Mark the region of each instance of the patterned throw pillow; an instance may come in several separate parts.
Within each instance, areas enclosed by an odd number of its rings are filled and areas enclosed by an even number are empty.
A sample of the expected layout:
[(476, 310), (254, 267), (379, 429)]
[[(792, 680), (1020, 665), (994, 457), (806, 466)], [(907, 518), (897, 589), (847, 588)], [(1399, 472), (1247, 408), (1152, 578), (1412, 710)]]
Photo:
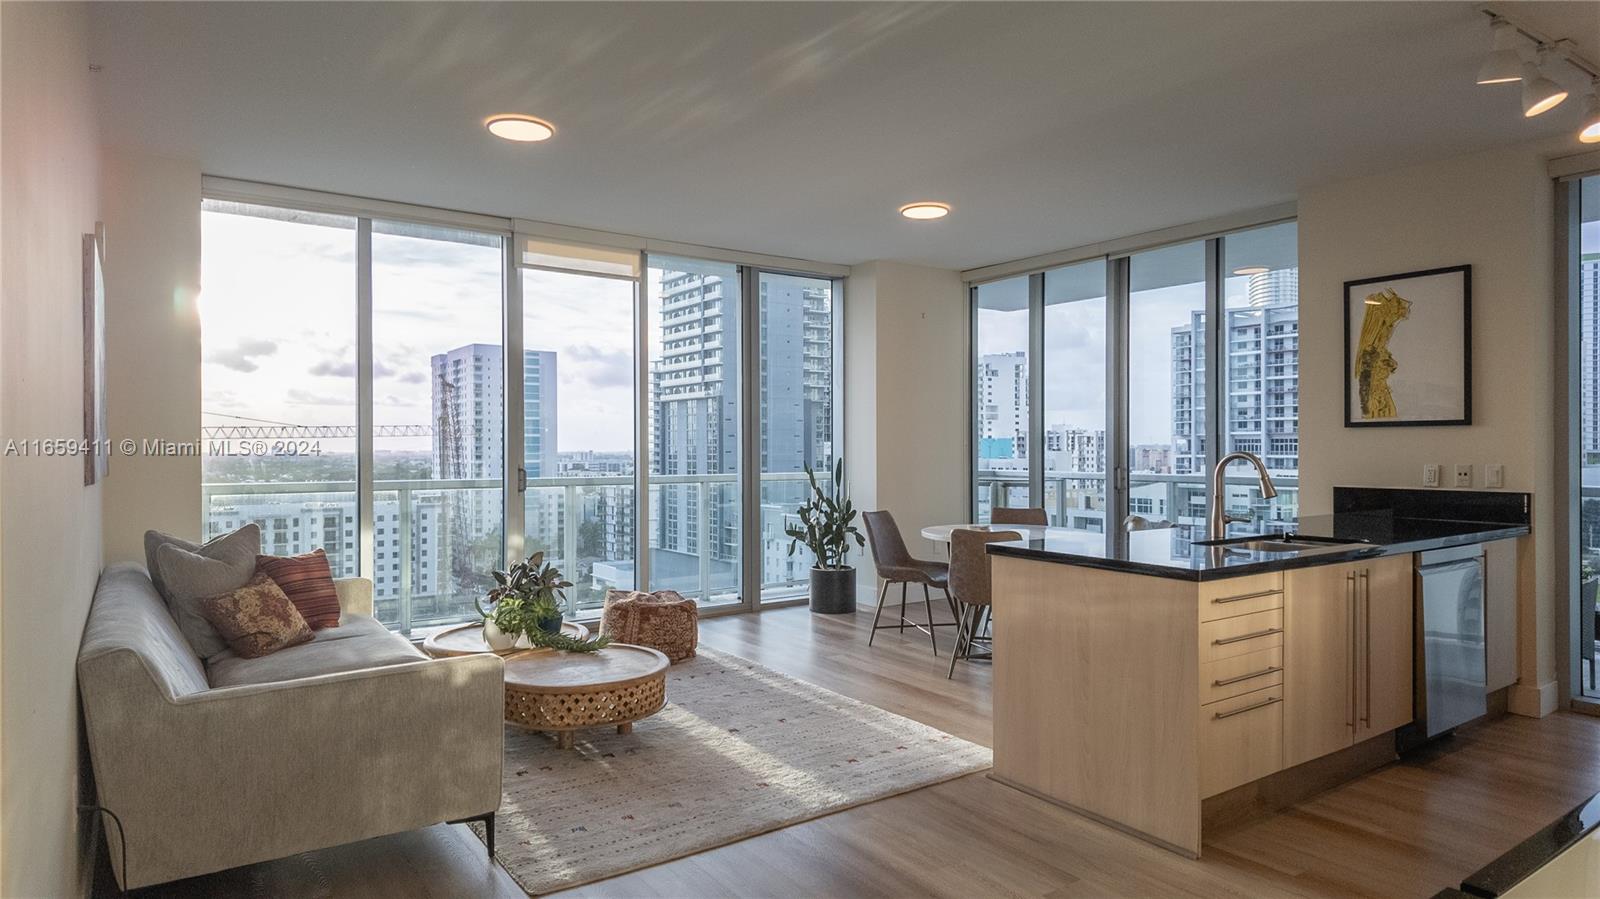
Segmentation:
[(245, 585), (230, 592), (206, 598), (200, 604), (206, 618), (216, 629), (236, 655), (245, 658), (257, 658), (313, 639), (313, 633), (306, 620), (275, 581), (265, 573), (257, 573)]
[(331, 574), (331, 569), (324, 550), (320, 548), (310, 553), (286, 557), (259, 555), (256, 559), (256, 570), (271, 576), (314, 630), (339, 626), (341, 614), (337, 592)]

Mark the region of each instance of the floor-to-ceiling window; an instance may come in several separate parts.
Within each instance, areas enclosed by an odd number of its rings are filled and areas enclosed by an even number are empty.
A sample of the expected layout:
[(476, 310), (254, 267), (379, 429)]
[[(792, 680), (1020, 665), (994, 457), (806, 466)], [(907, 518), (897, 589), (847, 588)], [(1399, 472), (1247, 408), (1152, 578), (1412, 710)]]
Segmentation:
[(835, 282), (831, 279), (756, 271), (757, 356), (760, 496), (760, 566), (761, 599), (771, 601), (805, 594), (814, 557), (801, 545), (791, 555), (786, 527), (799, 524), (796, 508), (811, 496), (810, 471), (823, 491), (833, 491), (833, 472), (841, 447), (837, 444), (836, 361), (838, 350)]
[[(1295, 222), (1283, 222), (979, 284), (973, 289), (974, 519), (985, 522), (993, 505), (1044, 505), (1052, 524), (1080, 531), (1114, 533), (1140, 519), (1145, 525), (1176, 526), (1185, 539), (1203, 537), (1211, 505), (1209, 474), (1220, 455), (1239, 450), (1261, 456), (1280, 490), (1276, 500), (1263, 500), (1255, 474), (1243, 466), (1229, 472), (1220, 499), (1234, 520), (1230, 534), (1290, 528), (1297, 514), (1298, 434), (1298, 270)], [(1030, 355), (1040, 354), (1042, 385), (1031, 385)], [(1029, 458), (1030, 443), (1037, 443), (1041, 458)]]
[(1107, 339), (1106, 262), (1099, 259), (1043, 272), (1043, 503), (1052, 526), (1099, 533), (1105, 532), (1107, 509)]
[(1577, 626), (1573, 628), (1577, 670), (1572, 693), (1594, 699), (1600, 698), (1596, 670), (1600, 655), (1597, 633), (1600, 629), (1600, 513), (1600, 174), (1580, 179), (1571, 189), (1569, 202), (1575, 199), (1577, 233), (1564, 235), (1576, 249), (1568, 261), (1577, 270), (1569, 273), (1568, 285), (1576, 279), (1576, 292), (1568, 297), (1576, 306), (1577, 342), (1577, 418), (1575, 430), (1578, 507), (1576, 540)]
[(359, 573), (360, 549), (356, 495), (357, 372), (354, 365), (356, 338), (357, 219), (350, 217), (208, 200), (201, 209), (203, 251), (200, 313), (202, 332), (202, 524), (206, 540), (254, 521), (261, 528), (263, 553), (285, 555), (325, 548), (336, 577)]
[(1029, 474), (1030, 394), (1030, 309), (1031, 277), (1025, 276), (978, 285), (974, 292), (973, 336), (975, 369), (973, 378), (975, 473), (974, 520), (986, 523), (994, 506), (1023, 507), (1032, 505)]

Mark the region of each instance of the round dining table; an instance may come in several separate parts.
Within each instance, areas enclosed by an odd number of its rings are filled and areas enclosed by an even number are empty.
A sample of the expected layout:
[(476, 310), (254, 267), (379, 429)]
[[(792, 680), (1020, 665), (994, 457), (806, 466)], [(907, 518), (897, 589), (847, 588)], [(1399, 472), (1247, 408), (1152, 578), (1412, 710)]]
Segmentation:
[(935, 543), (948, 545), (953, 531), (960, 529), (970, 529), (1013, 532), (1019, 534), (1022, 540), (1041, 539), (1050, 531), (1059, 529), (1035, 525), (996, 525), (968, 523), (961, 524), (930, 525), (920, 531), (922, 537)]

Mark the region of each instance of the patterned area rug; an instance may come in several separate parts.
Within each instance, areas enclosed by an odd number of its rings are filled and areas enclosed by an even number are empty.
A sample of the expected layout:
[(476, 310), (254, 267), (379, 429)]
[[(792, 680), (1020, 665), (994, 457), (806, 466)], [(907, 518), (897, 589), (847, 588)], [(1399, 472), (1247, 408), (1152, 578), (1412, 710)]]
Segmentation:
[(697, 656), (668, 671), (667, 706), (623, 736), (608, 728), (578, 732), (575, 750), (559, 751), (552, 736), (507, 728), (504, 796), (497, 820), (497, 859), (529, 894), (541, 894), (599, 880), (688, 855), (885, 797), (986, 769), (992, 764), (989, 749), (744, 660), (701, 647)]

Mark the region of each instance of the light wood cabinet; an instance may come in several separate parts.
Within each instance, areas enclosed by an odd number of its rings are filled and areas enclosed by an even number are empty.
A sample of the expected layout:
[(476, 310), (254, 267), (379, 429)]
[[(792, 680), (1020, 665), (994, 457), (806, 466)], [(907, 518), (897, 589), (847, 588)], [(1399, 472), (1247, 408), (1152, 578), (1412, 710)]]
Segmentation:
[(1283, 767), (1284, 695), (1282, 686), (1273, 686), (1206, 705), (1201, 718), (1199, 732), (1201, 764), (1201, 796), (1208, 797), (1274, 773)]
[(1401, 726), (1412, 720), (1412, 664), (1413, 591), (1412, 556), (1403, 555), (1286, 572), (1284, 687), (1285, 766), (1297, 765)]

